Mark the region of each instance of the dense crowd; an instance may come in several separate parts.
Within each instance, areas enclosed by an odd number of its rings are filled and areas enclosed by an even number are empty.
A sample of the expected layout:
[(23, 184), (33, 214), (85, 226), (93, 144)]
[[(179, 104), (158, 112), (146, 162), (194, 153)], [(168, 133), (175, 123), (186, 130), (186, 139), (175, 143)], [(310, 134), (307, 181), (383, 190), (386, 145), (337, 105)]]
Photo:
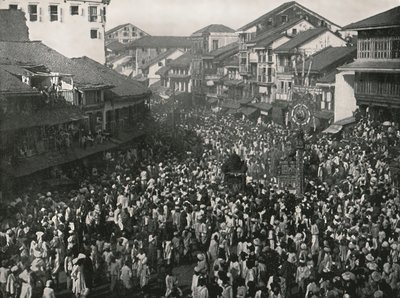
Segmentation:
[[(162, 277), (165, 297), (180, 297), (184, 295), (173, 269), (183, 264), (194, 264), (190, 295), (197, 298), (218, 297), (394, 297), (400, 296), (400, 225), (399, 218), (400, 198), (390, 167), (391, 149), (399, 145), (400, 131), (393, 125), (385, 127), (366, 118), (361, 120), (347, 138), (339, 140), (324, 136), (308, 140), (305, 157), (307, 177), (304, 196), (296, 197), (287, 189), (280, 189), (275, 182), (282, 159), (293, 159), (293, 132), (275, 124), (259, 124), (226, 116), (197, 112), (181, 116), (181, 128), (195, 132), (201, 138), (204, 151), (200, 155), (189, 152), (183, 156), (176, 154), (162, 132), (148, 137), (141, 146), (113, 153), (107, 152), (104, 157), (104, 168), (93, 168), (91, 174), (80, 178), (80, 188), (69, 192), (24, 193), (10, 204), (8, 212), (12, 217), (3, 225), (0, 240), (1, 253), (0, 288), (3, 297), (32, 297), (36, 289), (44, 289), (43, 297), (54, 297), (54, 288), (60, 289), (59, 278), (62, 271), (66, 274), (66, 286), (77, 297), (86, 297), (95, 286), (109, 282), (111, 293), (131, 294), (134, 290), (150, 296), (149, 281), (152, 276)], [(237, 192), (223, 182), (222, 164), (234, 152), (247, 162), (248, 177), (246, 186)]]

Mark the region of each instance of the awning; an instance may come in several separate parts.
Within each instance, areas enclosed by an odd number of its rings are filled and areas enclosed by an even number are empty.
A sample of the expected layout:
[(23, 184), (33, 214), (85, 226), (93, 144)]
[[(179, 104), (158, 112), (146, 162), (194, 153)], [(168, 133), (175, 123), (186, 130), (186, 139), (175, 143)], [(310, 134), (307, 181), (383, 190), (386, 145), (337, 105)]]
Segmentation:
[(355, 121), (356, 121), (354, 116), (350, 116), (350, 117), (345, 118), (335, 122), (334, 124), (345, 126), (345, 125), (349, 125), (355, 123)]
[(251, 106), (259, 109), (262, 111), (268, 112), (272, 109), (272, 105), (268, 103), (264, 102), (258, 102), (260, 103), (256, 103), (250, 104)]
[(342, 125), (333, 124), (328, 127), (328, 128), (323, 131), (323, 133), (330, 134), (335, 134), (341, 131), (343, 127)]
[(256, 108), (248, 107), (241, 107), (239, 111), (246, 116), (250, 116), (258, 111), (257, 110)]
[(206, 82), (206, 85), (210, 87), (214, 86), (214, 81), (210, 80)]
[(230, 115), (237, 114), (239, 111), (236, 109), (228, 109), (226, 112), (226, 114), (229, 114), (227, 115), (232, 114)]

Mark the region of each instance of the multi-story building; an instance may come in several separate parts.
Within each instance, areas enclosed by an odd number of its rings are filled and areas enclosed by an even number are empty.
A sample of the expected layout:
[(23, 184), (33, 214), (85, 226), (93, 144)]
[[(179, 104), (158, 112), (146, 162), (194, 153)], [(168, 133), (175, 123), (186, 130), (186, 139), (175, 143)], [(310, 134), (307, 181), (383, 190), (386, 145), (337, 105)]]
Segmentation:
[(337, 86), (340, 96), (337, 91), (337, 103), (335, 106), (335, 121), (351, 116), (357, 105), (363, 113), (368, 110), (372, 117), (378, 120), (386, 120), (399, 122), (400, 116), (400, 6), (392, 9), (346, 26), (345, 30), (353, 30), (358, 32), (357, 47), (357, 58), (354, 62), (340, 68), (341, 72), (337, 76), (336, 80), (340, 82), (340, 86)]
[(165, 86), (175, 92), (192, 92), (192, 65), (193, 55), (189, 52), (187, 52), (182, 55), (177, 58), (178, 59), (173, 60), (165, 67), (164, 71), (160, 71), (164, 68), (162, 68), (156, 73), (160, 75)]
[[(132, 139), (138, 129), (140, 119), (146, 114), (150, 92), (139, 83), (131, 80), (87, 57), (69, 59), (38, 41), (0, 41), (0, 94), (2, 109), (0, 132), (1, 148), (3, 160), (1, 167), (9, 176), (22, 176), (54, 166), (83, 158), (89, 155), (116, 147), (122, 142)], [(115, 143), (112, 139), (119, 140)]]
[(25, 14), (31, 40), (40, 40), (50, 47), (68, 57), (74, 57), (87, 56), (101, 63), (105, 62), (104, 38), (106, 18), (106, 10), (109, 0), (42, 0), (36, 1), (14, 0), (4, 0), (0, 2), (0, 9), (9, 9), (22, 10)]
[(117, 41), (123, 44), (126, 44), (131, 42), (142, 37), (150, 35), (146, 33), (146, 32), (130, 23), (125, 23), (127, 24), (122, 24), (111, 29), (106, 31), (105, 34), (105, 44), (107, 45), (112, 42)]
[[(339, 26), (296, 2), (292, 1), (283, 4), (253, 21), (238, 29), (239, 39), (239, 71), (246, 83), (246, 90), (248, 90), (250, 96), (258, 96), (264, 101), (274, 101), (277, 90), (276, 74), (278, 73), (278, 62), (274, 50), (284, 41), (286, 37), (293, 37), (301, 33), (310, 29), (322, 27), (334, 32), (341, 29)], [(258, 57), (262, 58), (266, 55), (267, 59), (258, 61)]]
[(235, 30), (224, 25), (220, 24), (211, 24), (193, 33), (190, 37), (193, 43), (196, 53), (206, 53), (217, 49), (238, 41), (238, 35)]
[[(275, 85), (276, 83), (276, 99), (283, 100), (290, 100), (290, 96), (294, 77), (297, 73), (297, 64), (303, 65), (307, 57), (329, 46), (336, 47), (342, 47), (346, 46), (346, 41), (325, 27), (321, 28), (310, 29), (298, 34), (285, 43), (276, 48), (275, 52), (277, 55), (277, 67)], [(304, 67), (301, 70), (302, 74), (307, 71)]]
[(184, 51), (191, 49), (192, 43), (188, 37), (174, 36), (145, 36), (130, 43), (126, 44), (126, 48), (129, 50), (129, 54), (134, 58), (134, 70), (132, 76), (136, 76), (142, 73), (142, 68), (150, 61), (168, 50), (173, 49), (180, 49)]

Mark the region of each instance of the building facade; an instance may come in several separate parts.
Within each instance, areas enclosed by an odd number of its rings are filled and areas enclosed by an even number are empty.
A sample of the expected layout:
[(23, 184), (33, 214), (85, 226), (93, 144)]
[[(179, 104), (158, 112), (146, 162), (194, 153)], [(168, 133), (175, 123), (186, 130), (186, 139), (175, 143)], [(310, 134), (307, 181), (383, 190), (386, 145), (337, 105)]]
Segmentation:
[(22, 10), (25, 14), (31, 40), (40, 40), (50, 47), (58, 51), (69, 58), (74, 57), (87, 56), (101, 63), (105, 63), (105, 50), (104, 50), (106, 14), (109, 0), (90, 0), (86, 1), (80, 0), (72, 1), (68, 0), (42, 0), (36, 1), (14, 0), (5, 0), (0, 2), (0, 9), (16, 9)]
[(112, 42), (117, 41), (120, 43), (125, 44), (129, 43), (133, 41), (142, 37), (150, 35), (144, 31), (130, 23), (125, 23), (127, 24), (122, 24), (111, 29), (106, 31), (105, 34), (105, 44), (107, 45)]
[(194, 48), (196, 53), (207, 53), (211, 51), (216, 50), (219, 48), (224, 47), (230, 44), (238, 41), (238, 35), (235, 30), (224, 25), (220, 24), (211, 24), (193, 33), (190, 37), (193, 43)]
[[(354, 30), (358, 32), (357, 45), (357, 59), (352, 63), (340, 68), (341, 71), (348, 75), (354, 74), (353, 78), (346, 81), (354, 81), (353, 90), (354, 98), (357, 102), (350, 102), (352, 97), (340, 99), (344, 102), (337, 107), (353, 106), (357, 105), (363, 113), (368, 112), (375, 119), (381, 121), (392, 121), (399, 122), (400, 116), (400, 6), (344, 27), (348, 30)], [(346, 114), (342, 111), (335, 111), (335, 114), (341, 117)]]

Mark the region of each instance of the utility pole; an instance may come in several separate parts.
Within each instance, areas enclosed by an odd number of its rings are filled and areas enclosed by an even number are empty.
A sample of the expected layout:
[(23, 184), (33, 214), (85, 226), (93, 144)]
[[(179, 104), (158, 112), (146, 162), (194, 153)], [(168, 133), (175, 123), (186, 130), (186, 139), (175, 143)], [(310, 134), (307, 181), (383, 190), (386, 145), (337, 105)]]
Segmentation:
[(305, 147), (304, 140), (304, 132), (301, 126), (297, 132), (296, 137), (296, 193), (297, 197), (301, 197), (303, 195), (304, 191), (304, 151)]

